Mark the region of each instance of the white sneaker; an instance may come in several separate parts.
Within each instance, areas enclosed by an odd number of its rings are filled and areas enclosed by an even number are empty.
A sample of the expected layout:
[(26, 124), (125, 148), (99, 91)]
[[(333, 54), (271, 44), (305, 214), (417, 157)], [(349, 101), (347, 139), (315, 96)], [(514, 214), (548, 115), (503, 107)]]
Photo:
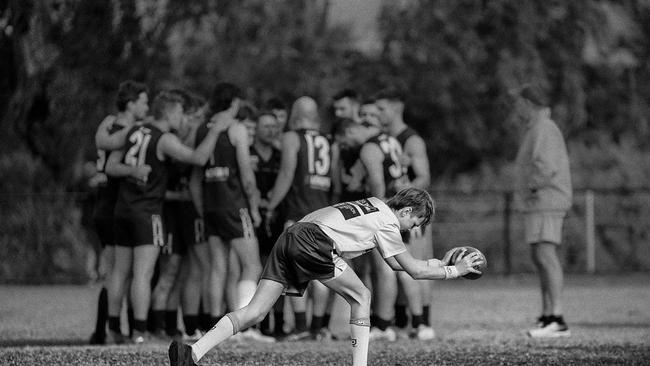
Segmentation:
[(370, 331), (369, 338), (370, 340), (383, 341), (394, 342), (397, 340), (397, 336), (394, 330), (390, 327), (383, 331), (376, 327), (372, 327)]
[(544, 326), (539, 328), (529, 330), (527, 333), (530, 337), (535, 338), (547, 338), (568, 337), (571, 335), (570, 331), (566, 325), (567, 324), (561, 324), (557, 322), (551, 322)]
[(420, 324), (417, 329), (416, 333), (417, 339), (422, 340), (431, 340), (435, 338), (435, 332), (433, 328), (424, 324)]
[(275, 338), (274, 338), (270, 336), (263, 335), (258, 329), (254, 328), (250, 328), (240, 333), (242, 334), (241, 335), (242, 339), (249, 340), (262, 343), (275, 343)]

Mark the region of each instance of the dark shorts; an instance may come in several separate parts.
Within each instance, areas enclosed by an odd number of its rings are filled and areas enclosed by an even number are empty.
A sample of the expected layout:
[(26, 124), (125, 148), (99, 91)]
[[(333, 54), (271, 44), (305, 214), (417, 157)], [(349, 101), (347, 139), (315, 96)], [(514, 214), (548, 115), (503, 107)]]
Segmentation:
[(196, 212), (195, 208), (191, 202), (169, 202), (164, 205), (163, 214), (164, 212), (164, 222), (167, 234), (165, 247), (162, 250), (162, 254), (175, 254), (183, 256), (187, 253), (190, 246), (196, 244), (204, 242), (203, 222)]
[(283, 221), (276, 217), (272, 218), (271, 222), (267, 222), (266, 216), (262, 211), (262, 222), (256, 230), (256, 235), (258, 240), (259, 246), (260, 255), (263, 257), (268, 257), (275, 243), (279, 237), (283, 230), (284, 226)]
[(210, 211), (204, 213), (204, 224), (206, 237), (216, 236), (227, 242), (237, 238), (255, 238), (255, 229), (251, 219), (247, 208), (236, 209), (220, 211)]
[(115, 246), (114, 223), (113, 217), (94, 217), (93, 219), (95, 231), (99, 240), (101, 244), (102, 248), (108, 246)]
[(310, 280), (325, 280), (334, 278), (336, 269), (335, 264), (336, 259), (341, 259), (335, 253), (332, 240), (315, 224), (299, 222), (283, 231), (272, 250), (263, 271), (261, 278), (275, 281), (283, 284), (287, 287), (285, 295), (302, 296)]
[(133, 247), (145, 245), (154, 245), (162, 248), (165, 244), (165, 231), (161, 214), (143, 214), (134, 214), (126, 216), (115, 216), (114, 221), (115, 243), (118, 246)]

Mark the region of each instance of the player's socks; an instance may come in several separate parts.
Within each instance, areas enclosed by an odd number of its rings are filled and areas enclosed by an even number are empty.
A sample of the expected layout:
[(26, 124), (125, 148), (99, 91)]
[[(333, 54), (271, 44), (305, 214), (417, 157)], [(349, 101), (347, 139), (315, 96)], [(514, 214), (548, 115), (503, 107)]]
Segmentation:
[(262, 321), (259, 325), (259, 327), (262, 333), (266, 335), (268, 335), (270, 332), (271, 317), (271, 313), (267, 313), (263, 320)]
[(147, 330), (147, 320), (141, 319), (134, 319), (134, 325), (133, 330), (141, 333), (145, 333)]
[(370, 317), (371, 327), (375, 327), (377, 323), (378, 317), (375, 315), (374, 314), (370, 315)]
[(208, 329), (208, 331), (214, 327), (223, 317), (223, 315), (215, 315), (217, 316), (212, 316), (210, 317), (210, 321)]
[(108, 302), (107, 291), (106, 287), (102, 287), (99, 296), (98, 300), (97, 315), (94, 337), (97, 341), (105, 342), (106, 334), (106, 328), (108, 317)]
[(323, 317), (323, 323), (322, 327), (330, 328), (329, 327), (331, 316), (331, 314), (329, 313), (325, 313)]
[(108, 326), (110, 330), (117, 333), (121, 333), (120, 320), (119, 316), (116, 317), (110, 316), (108, 318)]
[(422, 312), (423, 320), (425, 325), (430, 326), (430, 305), (424, 305), (423, 308), (423, 314)]
[(201, 358), (210, 350), (231, 336), (238, 331), (239, 326), (233, 323), (230, 314), (222, 317), (216, 325), (196, 342), (192, 346), (192, 357), (195, 363), (198, 363)]
[(405, 305), (396, 305), (394, 306), (395, 312), (395, 325), (399, 328), (405, 328), (408, 324), (408, 318)]
[(239, 297), (238, 308), (241, 308), (249, 304), (252, 299), (257, 287), (257, 282), (250, 280), (241, 280), (237, 285), (237, 289)]
[(424, 322), (423, 315), (412, 315), (411, 322), (412, 327), (413, 329), (417, 329), (420, 324), (424, 324)]
[(312, 316), (312, 318), (310, 328), (310, 332), (313, 333), (317, 333), (324, 325), (324, 316)]
[[(151, 331), (151, 327), (155, 331), (161, 330), (165, 328), (165, 311), (161, 310), (151, 310), (148, 319), (148, 323), (146, 328)], [(149, 326), (149, 323), (151, 323), (151, 326)]]
[(132, 337), (135, 324), (134, 312), (133, 308), (129, 305), (127, 308), (127, 320), (129, 328), (129, 332), (128, 333), (130, 337)]
[(381, 330), (384, 331), (387, 329), (391, 322), (390, 320), (384, 319), (378, 316), (375, 316), (375, 321), (373, 324), (371, 320), (371, 325), (376, 327)]
[(197, 315), (184, 315), (183, 317), (183, 321), (185, 328), (186, 334), (190, 335), (194, 335), (198, 327), (199, 321), (199, 316)]
[(297, 333), (307, 331), (306, 314), (305, 312), (295, 312), (294, 316), (295, 320), (295, 330)]
[(177, 310), (168, 310), (166, 311), (165, 312), (165, 329), (168, 336), (173, 336), (177, 333), (178, 329), (178, 314)]
[(199, 329), (203, 331), (203, 332), (207, 332), (212, 327), (210, 314), (203, 313), (199, 313)]
[(284, 313), (280, 311), (281, 312), (274, 312), (274, 333), (277, 334), (283, 334), (284, 332)]
[(367, 365), (368, 348), (369, 344), (370, 323), (369, 318), (364, 319), (358, 319), (350, 321), (351, 336), (353, 356), (353, 366), (360, 365)]

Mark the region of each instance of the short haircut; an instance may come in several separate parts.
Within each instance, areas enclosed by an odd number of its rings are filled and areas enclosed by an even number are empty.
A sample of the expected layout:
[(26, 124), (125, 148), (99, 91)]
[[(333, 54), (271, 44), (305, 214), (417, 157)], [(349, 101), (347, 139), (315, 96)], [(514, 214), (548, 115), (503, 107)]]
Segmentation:
[(148, 93), (148, 90), (145, 84), (131, 80), (121, 82), (118, 89), (116, 104), (117, 109), (121, 112), (125, 111), (129, 102), (134, 102), (138, 100), (141, 93)]
[(340, 91), (333, 96), (333, 100), (336, 101), (341, 100), (345, 98), (348, 98), (352, 100), (357, 101), (359, 100), (359, 96), (357, 92), (356, 91), (352, 89), (347, 88)]
[(535, 105), (539, 107), (545, 107), (549, 105), (549, 99), (547, 94), (542, 88), (539, 84), (526, 84), (519, 88), (515, 94), (529, 101)]
[(287, 105), (278, 98), (277, 97), (273, 97), (266, 101), (266, 102), (263, 107), (263, 109), (268, 110), (287, 110)]
[(262, 109), (264, 110), (259, 111), (257, 115), (258, 121), (261, 117), (265, 116), (269, 116), (276, 120), (277, 122), (277, 116), (270, 110)]
[(156, 95), (152, 104), (152, 113), (155, 120), (161, 120), (165, 118), (172, 108), (174, 108), (177, 104), (183, 106), (183, 99), (177, 94), (173, 92), (169, 91), (162, 91)]
[(366, 105), (371, 105), (376, 103), (377, 99), (373, 97), (369, 98), (367, 98), (363, 100), (362, 101), (360, 104), (361, 106)]
[(355, 126), (359, 126), (361, 125), (352, 119), (348, 118), (337, 118), (335, 122), (334, 123), (334, 132), (336, 136), (344, 136), (346, 131), (350, 128)]
[(412, 207), (412, 214), (418, 217), (423, 217), (422, 227), (426, 226), (431, 220), (435, 212), (434, 201), (428, 192), (422, 189), (416, 188), (407, 188), (398, 192), (386, 202), (391, 209), (398, 210), (407, 207)]
[(376, 94), (373, 97), (374, 100), (387, 99), (385, 100), (393, 101), (404, 102), (405, 96), (403, 91), (395, 87), (386, 88), (381, 90)]
[(217, 84), (214, 88), (209, 100), (211, 112), (216, 113), (221, 112), (227, 110), (231, 107), (233, 101), (238, 98), (241, 98), (241, 92), (240, 88), (231, 83), (223, 82)]
[(248, 103), (245, 103), (240, 106), (236, 116), (235, 118), (240, 121), (248, 120), (257, 121), (257, 113), (255, 109), (252, 105)]
[(185, 114), (193, 112), (193, 103), (192, 98), (189, 94), (189, 93), (184, 90), (180, 89), (171, 89), (173, 90), (169, 90), (169, 93), (173, 94), (179, 97), (182, 101), (182, 106)]

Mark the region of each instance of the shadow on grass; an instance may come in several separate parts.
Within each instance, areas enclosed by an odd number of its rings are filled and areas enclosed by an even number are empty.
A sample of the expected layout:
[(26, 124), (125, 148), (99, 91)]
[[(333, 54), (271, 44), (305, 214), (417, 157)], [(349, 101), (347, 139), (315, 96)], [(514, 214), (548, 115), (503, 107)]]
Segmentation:
[(629, 322), (570, 322), (568, 326), (576, 326), (585, 328), (604, 329), (629, 328), (638, 329), (642, 329), (646, 328), (650, 329), (650, 322), (633, 323)]
[(12, 339), (8, 340), (0, 340), (0, 348), (13, 347), (27, 347), (31, 346), (36, 347), (45, 347), (68, 346), (88, 346), (90, 345), (87, 339)]

